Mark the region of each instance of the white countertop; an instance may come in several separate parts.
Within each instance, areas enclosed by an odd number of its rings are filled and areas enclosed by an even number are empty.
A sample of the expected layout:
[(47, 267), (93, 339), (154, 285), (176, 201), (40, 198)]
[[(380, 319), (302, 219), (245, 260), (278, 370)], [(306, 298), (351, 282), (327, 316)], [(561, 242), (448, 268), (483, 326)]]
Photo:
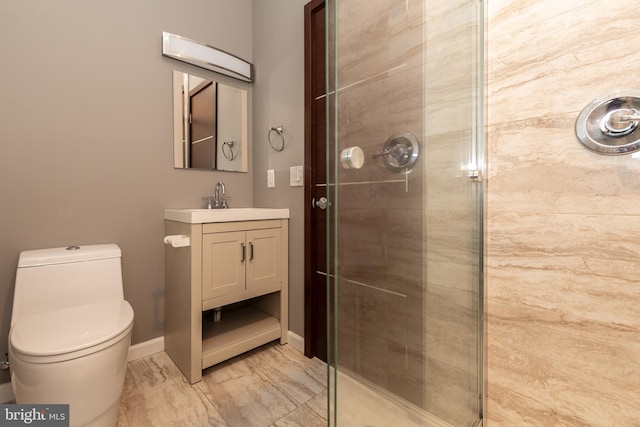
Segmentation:
[(241, 208), (219, 209), (186, 209), (165, 209), (164, 219), (187, 223), (210, 223), (240, 221), (279, 219), (290, 218), (289, 209), (269, 208)]

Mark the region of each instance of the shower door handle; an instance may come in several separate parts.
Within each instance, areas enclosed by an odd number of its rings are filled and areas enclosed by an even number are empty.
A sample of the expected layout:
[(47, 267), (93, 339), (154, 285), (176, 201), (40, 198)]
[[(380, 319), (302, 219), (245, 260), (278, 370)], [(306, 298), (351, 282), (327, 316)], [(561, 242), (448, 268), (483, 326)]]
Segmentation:
[(328, 200), (324, 197), (322, 197), (316, 201), (314, 197), (312, 200), (312, 207), (317, 207), (323, 210), (325, 210), (329, 204)]
[(469, 171), (468, 172), (468, 176), (470, 180), (476, 183), (479, 183), (483, 181), (483, 175), (481, 170), (471, 170)]

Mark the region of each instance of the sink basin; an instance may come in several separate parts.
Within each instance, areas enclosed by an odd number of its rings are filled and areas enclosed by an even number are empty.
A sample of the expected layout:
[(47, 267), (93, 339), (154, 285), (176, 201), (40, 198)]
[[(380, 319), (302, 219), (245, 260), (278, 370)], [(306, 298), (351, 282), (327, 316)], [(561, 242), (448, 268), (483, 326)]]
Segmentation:
[(256, 220), (278, 219), (289, 218), (289, 209), (263, 208), (241, 208), (219, 209), (187, 209), (165, 209), (164, 219), (187, 223), (207, 223)]

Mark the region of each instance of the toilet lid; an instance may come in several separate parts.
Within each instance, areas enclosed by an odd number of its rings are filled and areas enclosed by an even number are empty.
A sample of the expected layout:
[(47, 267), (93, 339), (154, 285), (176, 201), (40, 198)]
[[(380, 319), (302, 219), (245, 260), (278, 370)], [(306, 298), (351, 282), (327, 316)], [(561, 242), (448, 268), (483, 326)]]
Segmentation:
[(103, 348), (112, 340), (121, 336), (124, 332), (131, 328), (133, 321), (133, 310), (127, 301), (121, 300), (109, 301), (72, 307), (34, 315), (19, 319), (13, 326), (10, 333), (10, 343), (14, 352), (22, 355), (34, 357), (59, 356), (95, 347)]

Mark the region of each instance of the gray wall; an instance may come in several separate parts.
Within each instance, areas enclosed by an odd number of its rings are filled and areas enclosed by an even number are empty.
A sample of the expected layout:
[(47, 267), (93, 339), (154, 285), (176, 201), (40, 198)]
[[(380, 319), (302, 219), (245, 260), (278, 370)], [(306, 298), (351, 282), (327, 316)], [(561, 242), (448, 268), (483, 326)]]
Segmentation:
[[(259, 207), (278, 207), (290, 209), (290, 299), (289, 303), (290, 315), (289, 329), (300, 336), (304, 334), (304, 187), (289, 187), (289, 166), (303, 165), (304, 159), (304, 5), (309, 0), (255, 0), (253, 6), (253, 44), (256, 73), (253, 96), (254, 108), (253, 133), (254, 137), (253, 158), (253, 178), (254, 206)], [(267, 132), (271, 127), (283, 125), (286, 145), (283, 151), (277, 152), (270, 148), (267, 139)], [(267, 188), (267, 169), (275, 169), (276, 188)]]
[[(2, 206), (0, 210), (0, 354), (6, 353), (16, 263), (19, 252), (26, 249), (111, 242), (122, 247), (125, 295), (135, 310), (133, 344), (163, 335), (163, 209), (167, 207), (200, 207), (202, 196), (212, 191), (216, 180), (224, 179), (234, 207), (252, 206), (253, 174), (173, 170), (172, 165), (172, 117), (171, 76), (173, 68), (211, 77), (216, 75), (161, 56), (161, 31), (168, 31), (194, 38), (252, 60), (252, 0), (234, 0), (232, 8), (226, 0), (142, 1), (111, 0), (103, 1), (60, 0), (55, 2), (11, 0), (3, 2), (0, 18), (0, 50), (3, 56), (0, 72), (0, 194)], [(285, 154), (290, 156), (301, 142), (301, 127)], [(276, 116), (291, 131), (291, 117)], [(0, 372), (0, 384), (9, 380), (6, 372)], [(291, 197), (278, 197), (278, 203), (289, 202)], [(243, 85), (232, 80), (219, 79), (231, 84)], [(267, 89), (260, 96), (271, 96)]]

